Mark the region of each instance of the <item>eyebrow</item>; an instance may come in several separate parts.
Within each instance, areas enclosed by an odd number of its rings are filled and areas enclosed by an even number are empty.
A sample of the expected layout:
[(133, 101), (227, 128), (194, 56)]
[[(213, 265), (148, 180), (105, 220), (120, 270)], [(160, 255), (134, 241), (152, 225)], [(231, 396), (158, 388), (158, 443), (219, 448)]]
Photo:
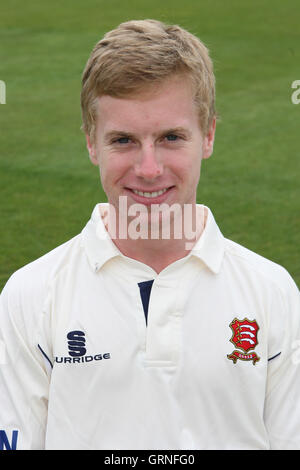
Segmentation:
[[(125, 137), (130, 138), (134, 138), (134, 134), (130, 132), (128, 132), (121, 130), (111, 130), (104, 135), (104, 139), (105, 143), (109, 143), (112, 139), (117, 138)], [(192, 133), (191, 131), (186, 128), (182, 127), (178, 126), (180, 127), (170, 128), (162, 131), (156, 134), (160, 137), (165, 135), (174, 134), (184, 134), (187, 138), (191, 137)]]

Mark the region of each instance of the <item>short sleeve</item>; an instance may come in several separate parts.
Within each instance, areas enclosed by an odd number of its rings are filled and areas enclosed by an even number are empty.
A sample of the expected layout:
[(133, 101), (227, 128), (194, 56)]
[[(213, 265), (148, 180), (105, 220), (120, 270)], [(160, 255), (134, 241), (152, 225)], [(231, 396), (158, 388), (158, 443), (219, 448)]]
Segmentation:
[(265, 407), (265, 422), (269, 437), (271, 449), (278, 450), (300, 450), (300, 294), (297, 286), (287, 273), (281, 287), (281, 301), (277, 306), (279, 313), (276, 319), (272, 317), (272, 311), (270, 316), (271, 328), (273, 327), (272, 322), (276, 322), (276, 333), (281, 347), (276, 357), (270, 358), (268, 366), (268, 374)]
[(37, 338), (37, 328), (34, 316), (30, 316), (30, 298), (25, 302), (26, 306), (22, 305), (24, 296), (20, 293), (22, 288), (20, 280), (12, 276), (2, 291), (0, 298), (0, 424), (0, 450), (31, 450), (44, 448), (48, 398), (49, 378), (43, 360), (42, 355), (38, 349)]

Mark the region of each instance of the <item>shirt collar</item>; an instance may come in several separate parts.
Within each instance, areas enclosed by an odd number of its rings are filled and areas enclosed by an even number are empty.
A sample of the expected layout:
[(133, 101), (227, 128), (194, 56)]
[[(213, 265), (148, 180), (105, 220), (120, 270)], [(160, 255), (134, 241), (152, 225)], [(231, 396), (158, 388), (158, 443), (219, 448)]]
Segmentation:
[(110, 259), (117, 256), (121, 256), (121, 253), (111, 239), (105, 227), (99, 209), (108, 207), (108, 203), (97, 204), (94, 208), (90, 219), (82, 231), (82, 239), (84, 248), (91, 266), (96, 272)]
[[(82, 231), (82, 239), (84, 248), (91, 266), (93, 270), (98, 271), (109, 259), (119, 256), (123, 256), (111, 239), (105, 227), (104, 223), (100, 214), (100, 210), (104, 210), (108, 207), (108, 203), (100, 203), (95, 206), (90, 219)], [(199, 239), (188, 256), (193, 256), (201, 260), (213, 273), (217, 274), (220, 270), (224, 254), (224, 238), (216, 223), (212, 213), (208, 207), (204, 206), (207, 210), (207, 218), (205, 227)]]
[(205, 227), (199, 239), (191, 251), (190, 255), (199, 258), (212, 272), (216, 274), (220, 271), (225, 249), (225, 240), (217, 224), (211, 211), (208, 207), (204, 206), (207, 210), (207, 218), (206, 222)]

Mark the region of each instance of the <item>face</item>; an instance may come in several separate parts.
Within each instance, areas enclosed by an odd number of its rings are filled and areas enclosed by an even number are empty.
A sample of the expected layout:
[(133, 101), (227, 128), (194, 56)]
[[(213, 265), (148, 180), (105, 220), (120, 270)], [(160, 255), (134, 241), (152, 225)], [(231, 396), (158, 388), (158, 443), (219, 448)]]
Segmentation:
[(201, 161), (212, 154), (215, 129), (215, 121), (207, 136), (203, 136), (199, 124), (198, 114), (193, 98), (192, 88), (189, 81), (176, 76), (157, 88), (149, 90), (129, 98), (117, 98), (105, 95), (98, 98), (98, 113), (94, 143), (87, 135), (87, 145), (92, 163), (99, 166), (102, 185), (109, 202), (118, 210), (119, 196), (127, 196), (127, 207), (137, 202), (151, 208), (151, 204), (195, 204), (197, 187), (200, 175)]

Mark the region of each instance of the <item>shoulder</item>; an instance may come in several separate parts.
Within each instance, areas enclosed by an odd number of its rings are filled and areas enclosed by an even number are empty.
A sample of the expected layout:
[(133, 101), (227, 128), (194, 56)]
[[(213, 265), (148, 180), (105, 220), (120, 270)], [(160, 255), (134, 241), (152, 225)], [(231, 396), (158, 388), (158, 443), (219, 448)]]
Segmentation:
[(9, 279), (3, 289), (0, 298), (0, 321), (2, 334), (8, 336), (10, 332), (16, 332), (18, 338), (22, 337), (28, 346), (36, 343), (36, 339), (42, 322), (45, 317), (43, 314), (47, 311), (47, 303), (50, 297), (51, 285), (56, 276), (69, 265), (73, 257), (80, 251), (81, 239), (80, 235), (77, 236), (52, 250), (44, 255), (14, 272)]
[(287, 293), (291, 290), (299, 294), (299, 290), (289, 272), (282, 265), (270, 260), (231, 240), (225, 238), (225, 252), (224, 254), (227, 261), (232, 267), (237, 269), (241, 276), (251, 279), (256, 279), (257, 283), (263, 288), (267, 284), (272, 286), (278, 290), (283, 294)]
[(71, 262), (73, 256), (81, 250), (81, 238), (80, 234), (71, 239), (35, 260), (20, 268), (11, 275), (3, 289), (1, 296), (6, 297), (10, 302), (16, 306), (29, 304), (33, 306), (39, 304), (45, 298), (49, 286), (54, 278)]

